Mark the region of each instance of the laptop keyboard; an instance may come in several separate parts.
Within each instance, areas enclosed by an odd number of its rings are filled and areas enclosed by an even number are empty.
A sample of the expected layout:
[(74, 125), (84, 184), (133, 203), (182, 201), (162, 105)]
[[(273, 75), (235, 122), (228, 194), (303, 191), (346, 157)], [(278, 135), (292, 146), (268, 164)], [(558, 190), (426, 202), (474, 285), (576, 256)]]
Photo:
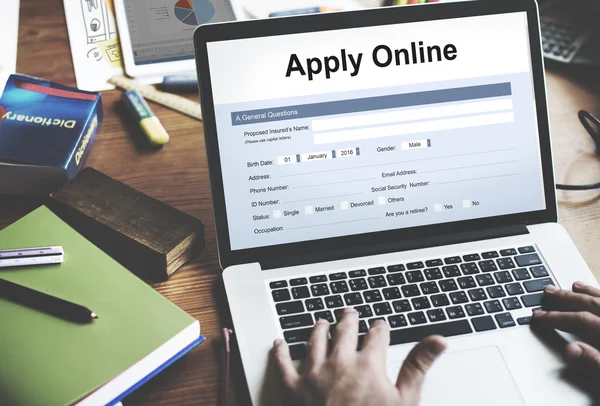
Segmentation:
[(527, 309), (540, 307), (544, 286), (555, 284), (545, 264), (534, 246), (512, 248), (417, 261), (376, 266), (366, 269), (354, 269), (293, 278), (267, 281), (280, 326), (294, 360), (304, 359), (306, 352), (306, 344), (316, 320), (323, 318), (330, 322), (333, 329), (342, 316), (345, 307), (354, 307), (359, 315), (359, 347), (370, 326), (377, 320), (387, 321), (391, 330), (391, 345), (415, 342), (435, 333), (447, 337), (507, 328), (529, 324), (532, 312)]

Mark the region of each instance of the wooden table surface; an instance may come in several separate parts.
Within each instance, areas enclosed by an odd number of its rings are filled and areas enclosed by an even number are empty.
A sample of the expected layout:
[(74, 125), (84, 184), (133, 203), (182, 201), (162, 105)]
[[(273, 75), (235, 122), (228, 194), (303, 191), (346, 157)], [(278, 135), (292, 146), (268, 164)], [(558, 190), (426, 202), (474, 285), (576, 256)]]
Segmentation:
[[(171, 136), (171, 142), (159, 151), (142, 149), (133, 142), (117, 112), (116, 104), (121, 92), (109, 91), (102, 94), (105, 116), (96, 141), (87, 160), (87, 164), (145, 193), (204, 221), (206, 226), (206, 250), (196, 260), (180, 269), (168, 282), (153, 285), (160, 293), (201, 322), (201, 330), (208, 340), (125, 400), (124, 405), (213, 405), (219, 400), (222, 350), (219, 330), (231, 323), (217, 258), (213, 218), (202, 127), (200, 122), (153, 104), (152, 108)], [(590, 182), (600, 180), (600, 160), (595, 155), (593, 142), (579, 123), (575, 113), (583, 108), (600, 115), (600, 71), (597, 79), (585, 74), (574, 75), (548, 70), (547, 74), (556, 177), (559, 182)], [(75, 87), (75, 82), (62, 0), (21, 0), (17, 72), (40, 77)], [(600, 192), (560, 192), (559, 197), (561, 222), (566, 228), (597, 278), (600, 274)], [(37, 198), (0, 197), (0, 230), (41, 204)], [(232, 354), (232, 382), (230, 404), (249, 404), (249, 398), (238, 354)], [(197, 100), (197, 95), (190, 95), (192, 99)]]

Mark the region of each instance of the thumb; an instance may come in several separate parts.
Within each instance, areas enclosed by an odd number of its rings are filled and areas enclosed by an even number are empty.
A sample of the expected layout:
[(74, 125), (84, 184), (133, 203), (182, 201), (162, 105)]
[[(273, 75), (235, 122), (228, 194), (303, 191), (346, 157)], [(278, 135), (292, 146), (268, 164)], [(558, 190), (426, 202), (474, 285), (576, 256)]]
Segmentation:
[(288, 345), (284, 340), (278, 339), (274, 343), (272, 354), (276, 365), (279, 371), (281, 379), (285, 387), (293, 392), (296, 391), (300, 380), (300, 377), (292, 361)]
[(423, 340), (412, 349), (405, 360), (401, 368), (397, 379), (396, 386), (403, 398), (412, 398), (413, 402), (409, 402), (409, 404), (417, 402), (420, 396), (422, 385), (426, 374), (434, 362), (447, 347), (446, 340), (440, 336), (431, 336)]
[(595, 371), (600, 371), (600, 352), (595, 348), (583, 342), (572, 342), (566, 346), (565, 356), (568, 362), (585, 369)]

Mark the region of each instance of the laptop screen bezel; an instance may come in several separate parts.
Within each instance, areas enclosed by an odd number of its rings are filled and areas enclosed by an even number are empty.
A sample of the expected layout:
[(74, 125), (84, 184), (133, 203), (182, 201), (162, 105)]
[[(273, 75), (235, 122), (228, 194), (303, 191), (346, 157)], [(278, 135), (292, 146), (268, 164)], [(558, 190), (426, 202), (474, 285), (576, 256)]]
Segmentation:
[[(202, 103), (206, 150), (211, 184), (218, 248), (221, 266), (225, 268), (235, 264), (272, 262), (274, 256), (279, 257), (278, 264), (286, 264), (285, 258), (295, 258), (295, 263), (301, 262), (298, 258), (316, 256), (327, 259), (327, 252), (336, 252), (336, 259), (340, 257), (340, 253), (347, 253), (346, 257), (354, 257), (353, 247), (378, 246), (389, 246), (390, 241), (401, 241), (416, 235), (425, 236), (438, 236), (458, 232), (473, 232), (512, 225), (529, 225), (558, 221), (557, 211), (543, 63), (537, 5), (534, 0), (512, 0), (494, 1), (482, 0), (473, 2), (439, 3), (409, 7), (392, 7), (358, 11), (331, 13), (230, 23), (208, 24), (197, 28), (194, 34), (197, 70), (200, 86), (200, 96)], [(543, 210), (391, 230), (238, 250), (231, 250), (230, 239), (212, 92), (210, 69), (208, 61), (207, 43), (221, 41), (374, 26), (510, 13), (527, 12), (533, 80), (546, 208)], [(232, 55), (231, 63), (241, 63)]]

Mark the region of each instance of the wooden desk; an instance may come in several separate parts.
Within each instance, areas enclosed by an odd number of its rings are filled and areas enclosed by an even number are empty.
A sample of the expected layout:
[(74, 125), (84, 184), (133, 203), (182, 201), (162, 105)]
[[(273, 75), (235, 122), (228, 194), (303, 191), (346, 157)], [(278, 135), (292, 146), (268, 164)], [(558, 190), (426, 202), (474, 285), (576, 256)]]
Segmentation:
[[(153, 109), (171, 136), (171, 142), (160, 151), (141, 150), (136, 147), (118, 115), (115, 105), (121, 94), (118, 90), (103, 93), (104, 119), (96, 142), (86, 163), (149, 195), (203, 220), (206, 225), (207, 249), (197, 260), (183, 268), (167, 282), (153, 285), (158, 291), (201, 322), (202, 331), (207, 337), (207, 341), (125, 400), (125, 405), (215, 405), (220, 392), (221, 358), (220, 328), (231, 324), (218, 264), (202, 126), (200, 122), (153, 104)], [(548, 83), (557, 181), (587, 182), (600, 180), (600, 160), (595, 157), (593, 143), (578, 121), (576, 113), (581, 107), (600, 115), (600, 76), (593, 82), (584, 78), (576, 80), (555, 72), (548, 72)], [(62, 0), (21, 0), (18, 71), (73, 86), (75, 83)], [(597, 193), (559, 193), (562, 223), (567, 229), (595, 275), (600, 278), (600, 201)], [(7, 226), (39, 205), (39, 200), (32, 198), (0, 197), (0, 228)], [(231, 404), (249, 404), (249, 399), (239, 357), (234, 353), (232, 360), (232, 377)]]

